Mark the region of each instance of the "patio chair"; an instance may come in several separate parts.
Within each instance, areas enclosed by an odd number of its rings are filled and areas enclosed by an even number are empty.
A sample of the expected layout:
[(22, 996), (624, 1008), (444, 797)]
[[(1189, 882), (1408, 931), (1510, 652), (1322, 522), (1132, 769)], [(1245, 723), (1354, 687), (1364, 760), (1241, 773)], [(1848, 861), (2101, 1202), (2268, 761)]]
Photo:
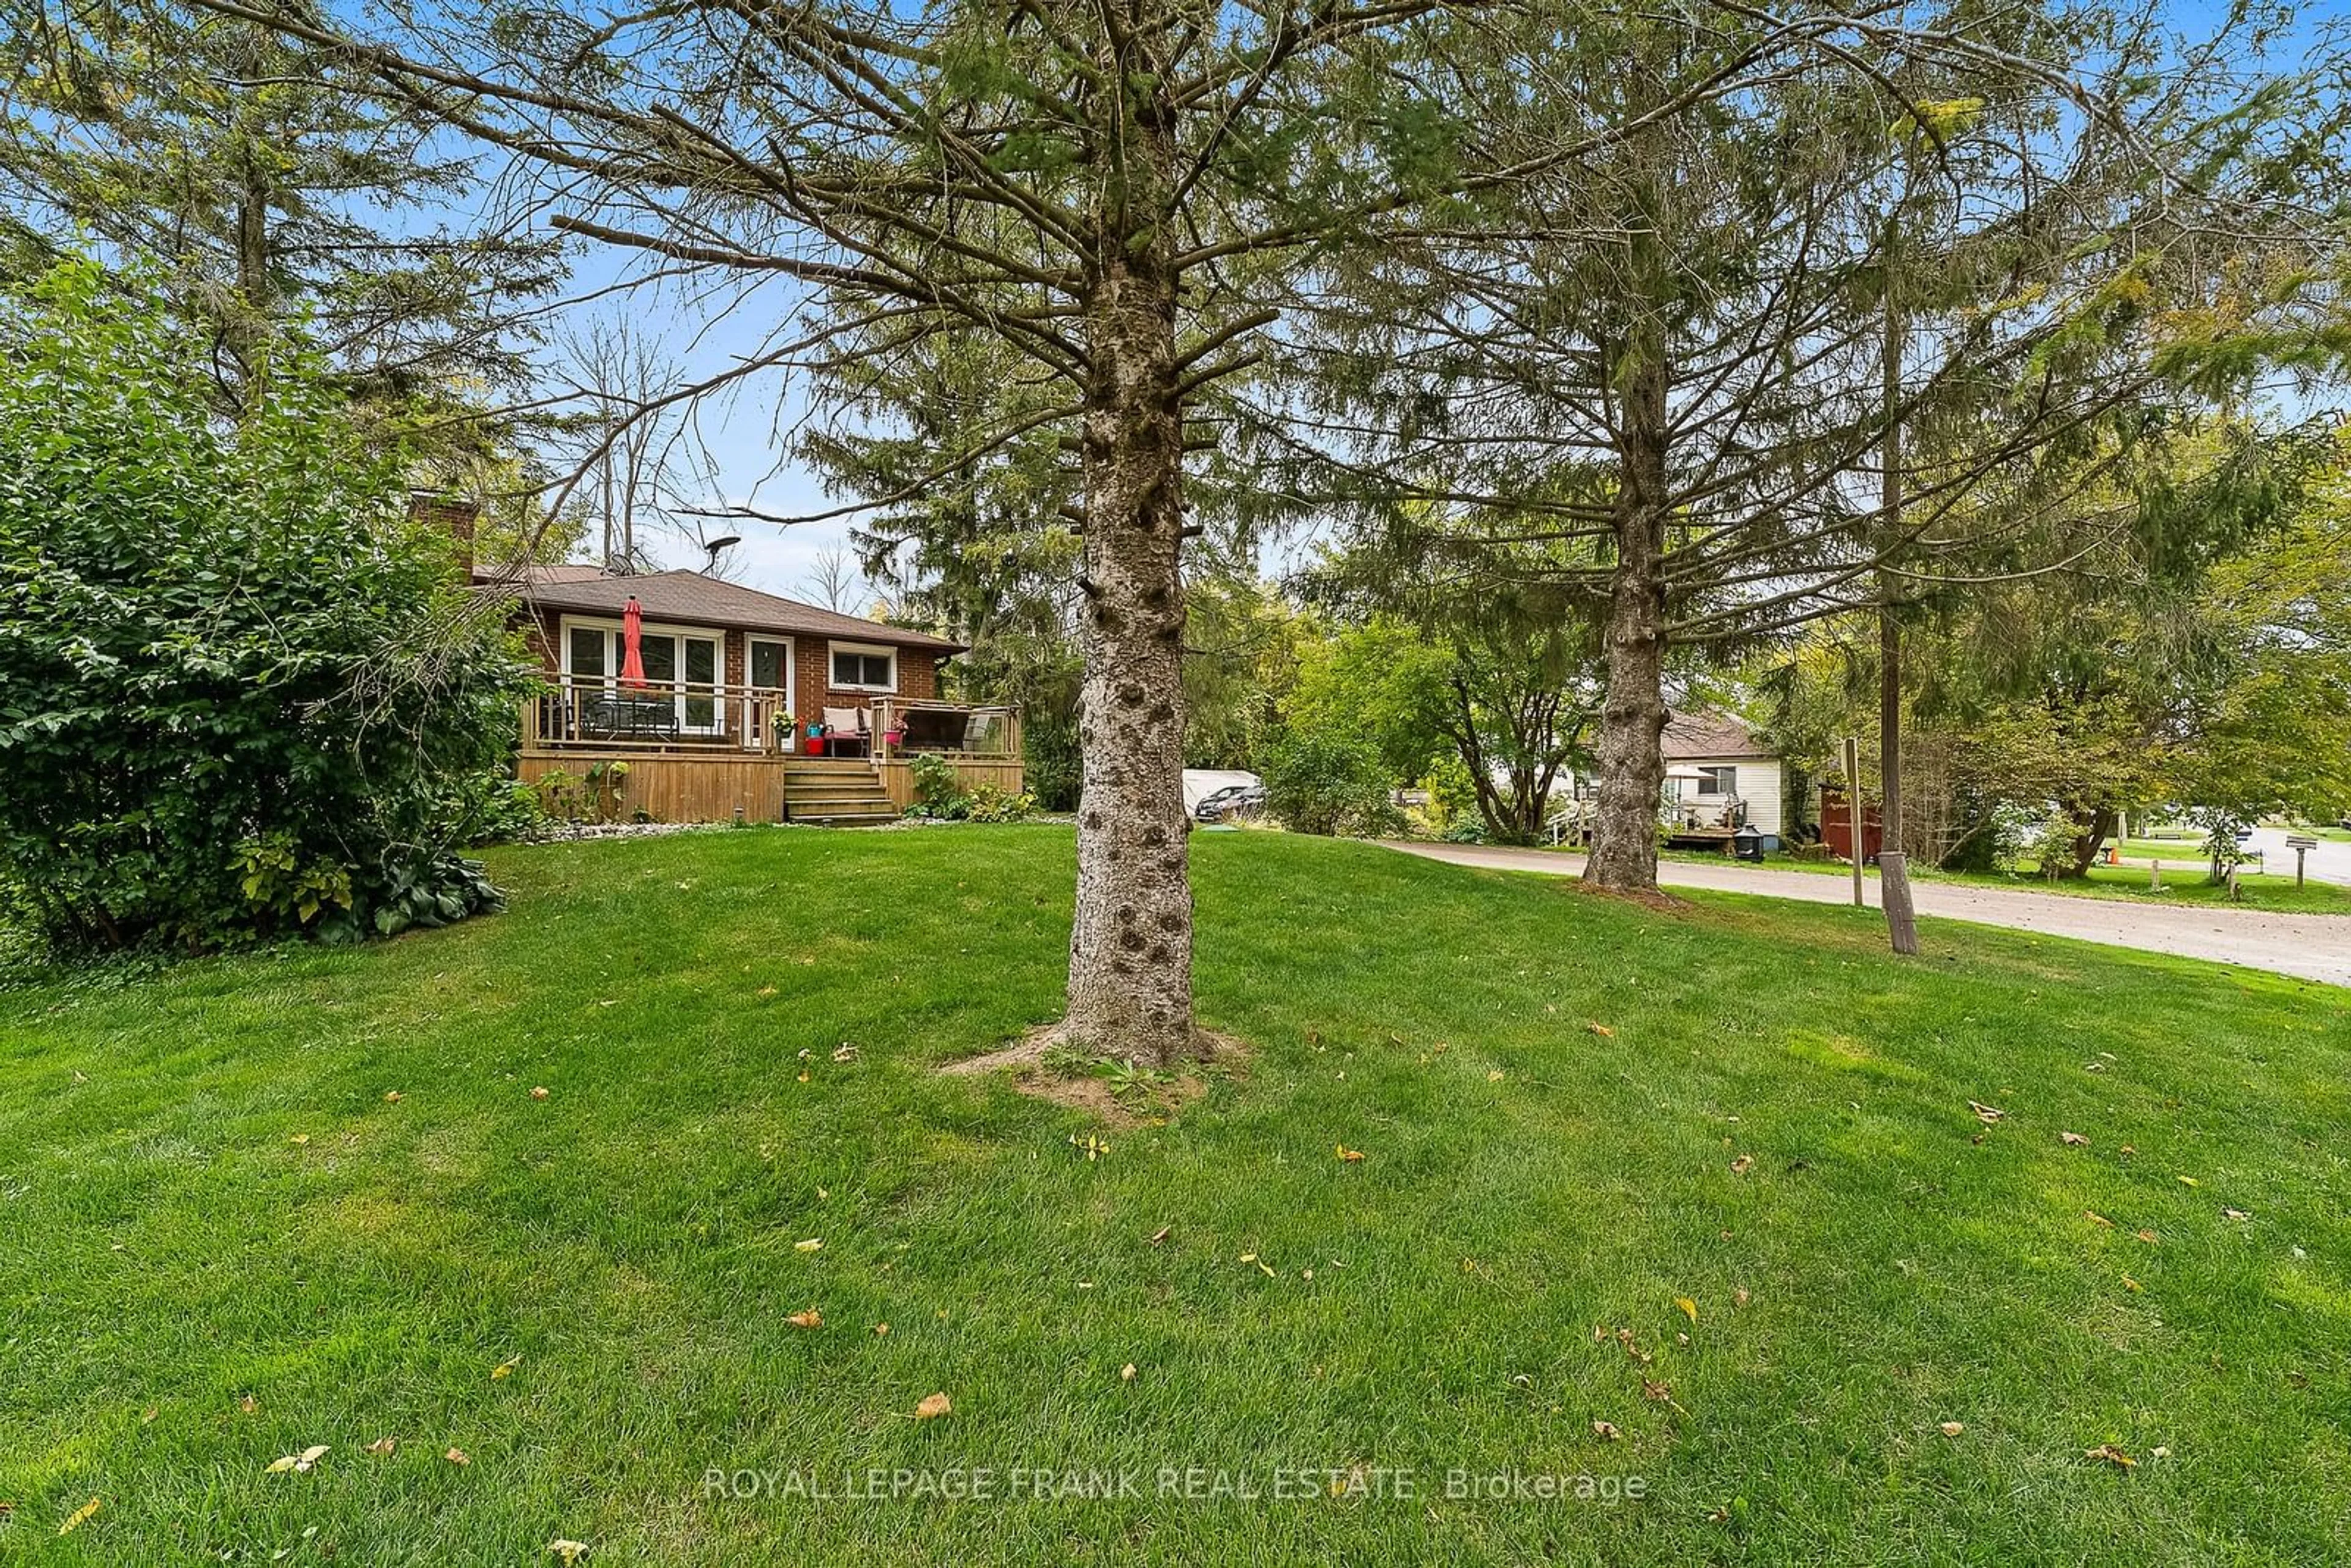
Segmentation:
[(825, 708), (821, 711), (827, 755), (849, 755), (841, 749), (845, 746), (855, 746), (855, 755), (871, 757), (871, 738), (867, 708)]

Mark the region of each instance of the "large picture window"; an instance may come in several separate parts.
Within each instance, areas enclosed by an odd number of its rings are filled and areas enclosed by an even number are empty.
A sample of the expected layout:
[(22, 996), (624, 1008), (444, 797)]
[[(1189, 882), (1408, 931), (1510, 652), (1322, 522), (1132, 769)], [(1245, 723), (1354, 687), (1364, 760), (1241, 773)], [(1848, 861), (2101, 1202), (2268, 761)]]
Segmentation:
[(1736, 796), (1736, 766), (1707, 766), (1698, 768), (1697, 794), (1700, 796)]
[(887, 647), (856, 644), (831, 643), (830, 685), (836, 689), (889, 693), (896, 691), (895, 650)]

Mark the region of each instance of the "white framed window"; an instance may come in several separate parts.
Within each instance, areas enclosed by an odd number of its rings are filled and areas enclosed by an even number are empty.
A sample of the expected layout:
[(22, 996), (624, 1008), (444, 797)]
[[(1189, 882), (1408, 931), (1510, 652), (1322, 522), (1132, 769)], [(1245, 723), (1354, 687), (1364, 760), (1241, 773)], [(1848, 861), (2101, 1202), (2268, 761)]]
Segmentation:
[[(641, 626), (640, 652), (644, 675), (655, 699), (665, 695), (674, 706), (681, 733), (718, 735), (724, 728), (724, 632), (714, 629), (647, 622)], [(617, 691), (623, 657), (622, 626), (617, 619), (564, 616), (560, 625), (560, 668), (567, 688)]]
[(832, 689), (880, 693), (894, 693), (897, 689), (897, 649), (885, 645), (834, 642), (829, 644), (829, 685)]
[(1696, 794), (1699, 796), (1735, 796), (1737, 792), (1736, 784), (1737, 769), (1735, 766), (1699, 766)]

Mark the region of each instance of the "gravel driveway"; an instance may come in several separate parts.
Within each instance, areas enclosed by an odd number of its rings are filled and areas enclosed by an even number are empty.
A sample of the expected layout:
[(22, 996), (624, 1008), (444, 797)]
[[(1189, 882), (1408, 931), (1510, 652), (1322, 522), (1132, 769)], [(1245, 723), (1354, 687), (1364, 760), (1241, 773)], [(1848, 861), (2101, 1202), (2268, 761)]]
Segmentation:
[[(2087, 897), (1916, 881), (1912, 891), (1918, 914), (2247, 967), (2308, 980), (2351, 988), (2351, 916), (2273, 914), (2241, 910), (2134, 904)], [(1848, 878), (1741, 864), (1661, 861), (1658, 880), (1668, 886), (1737, 892), (1828, 904), (1848, 904), (1852, 890)], [(1581, 873), (1583, 856), (1534, 850), (1390, 841), (1387, 847), (1453, 864), (1563, 875)], [(1864, 897), (1872, 907), (1877, 904), (1877, 883), (1866, 878)]]

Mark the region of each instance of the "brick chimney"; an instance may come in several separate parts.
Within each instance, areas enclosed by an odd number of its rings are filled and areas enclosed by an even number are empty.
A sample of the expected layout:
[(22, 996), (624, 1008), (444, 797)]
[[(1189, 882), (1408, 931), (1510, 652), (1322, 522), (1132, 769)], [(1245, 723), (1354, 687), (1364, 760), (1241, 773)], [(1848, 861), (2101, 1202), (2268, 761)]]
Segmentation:
[(447, 530), (456, 544), (461, 572), (470, 580), (475, 562), (475, 538), (480, 510), (479, 502), (442, 493), (412, 491), (408, 507), (412, 519)]

